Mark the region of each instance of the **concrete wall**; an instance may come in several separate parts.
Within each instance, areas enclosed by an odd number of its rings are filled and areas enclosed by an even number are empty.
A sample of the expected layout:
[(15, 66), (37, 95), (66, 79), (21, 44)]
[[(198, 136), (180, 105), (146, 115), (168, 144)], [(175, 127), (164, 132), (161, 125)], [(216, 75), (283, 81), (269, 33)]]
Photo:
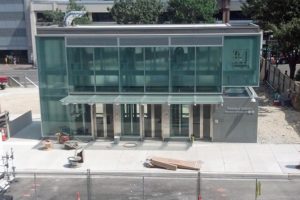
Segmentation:
[(32, 123), (32, 113), (33, 112), (29, 111), (25, 113), (12, 121), (9, 122), (9, 125), (10, 137), (14, 136), (14, 135), (27, 126)]
[(257, 141), (258, 105), (257, 101), (256, 103), (250, 102), (250, 98), (236, 98), (224, 97), (224, 102), (223, 106), (219, 105), (214, 109), (212, 114), (213, 126), (213, 134), (212, 139), (216, 142), (252, 142), (256, 143)]

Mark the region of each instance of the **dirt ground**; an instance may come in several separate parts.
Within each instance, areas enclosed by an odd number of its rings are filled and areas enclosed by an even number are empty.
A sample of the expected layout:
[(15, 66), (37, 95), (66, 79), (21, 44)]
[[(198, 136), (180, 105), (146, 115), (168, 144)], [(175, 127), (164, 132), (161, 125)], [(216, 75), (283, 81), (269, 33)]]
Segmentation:
[(255, 88), (256, 91), (259, 97), (259, 102), (258, 125), (258, 143), (271, 143), (275, 144), (296, 143), (300, 143), (300, 112), (295, 111), (292, 107), (272, 106), (272, 99), (270, 94), (269, 94), (267, 89), (263, 86), (259, 88)]
[[(272, 101), (270, 97), (266, 92), (266, 88), (262, 87), (255, 89), (259, 97), (258, 129), (258, 143), (272, 143), (276, 144), (289, 143), (300, 143), (300, 112), (295, 111), (292, 107), (278, 107), (272, 106)], [(39, 115), (40, 113), (39, 93), (37, 88), (8, 88), (4, 90), (0, 90), (0, 101), (1, 111), (7, 110), (13, 115), (19, 115), (24, 113), (30, 110), (32, 110), (33, 115)]]

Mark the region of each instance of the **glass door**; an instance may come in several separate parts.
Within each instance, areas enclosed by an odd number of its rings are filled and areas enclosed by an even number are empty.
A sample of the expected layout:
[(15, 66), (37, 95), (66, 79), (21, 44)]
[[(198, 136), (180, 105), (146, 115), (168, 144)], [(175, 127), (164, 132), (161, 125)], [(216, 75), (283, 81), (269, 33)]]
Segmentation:
[(96, 104), (96, 133), (97, 137), (104, 137), (104, 119), (103, 104)]
[(171, 136), (178, 137), (188, 137), (189, 135), (189, 105), (171, 105)]
[(121, 115), (122, 135), (129, 136), (139, 136), (140, 134), (140, 112), (139, 105), (133, 104), (122, 104), (121, 107)]

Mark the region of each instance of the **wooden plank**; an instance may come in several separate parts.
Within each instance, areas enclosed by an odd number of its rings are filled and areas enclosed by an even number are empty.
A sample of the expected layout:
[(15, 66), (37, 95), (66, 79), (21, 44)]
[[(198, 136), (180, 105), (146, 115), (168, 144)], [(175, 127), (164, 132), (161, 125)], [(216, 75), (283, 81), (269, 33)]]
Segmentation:
[(162, 163), (171, 164), (177, 166), (179, 168), (183, 169), (200, 170), (200, 162), (196, 161), (187, 161), (175, 159), (172, 159), (160, 157), (153, 157), (151, 160), (157, 161)]
[(158, 161), (156, 160), (152, 160), (151, 158), (151, 163), (155, 166), (166, 169), (171, 170), (175, 170), (173, 171), (177, 170), (177, 166), (172, 164), (167, 163)]

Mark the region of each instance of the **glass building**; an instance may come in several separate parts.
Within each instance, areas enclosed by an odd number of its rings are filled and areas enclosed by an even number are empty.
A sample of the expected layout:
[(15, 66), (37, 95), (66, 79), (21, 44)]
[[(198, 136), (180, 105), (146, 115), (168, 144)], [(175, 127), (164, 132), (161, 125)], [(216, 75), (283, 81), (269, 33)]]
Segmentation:
[[(225, 119), (250, 115), (245, 117), (245, 125), (253, 128), (252, 136), (244, 141), (256, 141), (257, 117), (257, 105), (255, 101), (255, 91), (250, 87), (259, 85), (259, 64), (261, 41), (261, 33), (258, 27), (254, 25), (233, 26), (222, 24), (214, 25), (128, 25), (57, 27), (38, 27), (36, 40), (37, 46), (43, 136), (52, 136), (59, 131), (63, 131), (75, 136), (86, 136), (94, 138), (112, 138), (116, 136), (132, 138), (156, 138), (160, 139), (175, 138), (189, 138), (192, 134), (197, 139), (211, 139), (217, 141), (238, 141), (243, 141), (244, 137), (236, 135), (240, 128), (238, 123), (228, 132), (226, 137), (221, 136), (222, 122), (220, 115)], [(238, 101), (242, 105), (228, 112), (227, 102)], [(239, 109), (246, 112), (233, 112)]]

